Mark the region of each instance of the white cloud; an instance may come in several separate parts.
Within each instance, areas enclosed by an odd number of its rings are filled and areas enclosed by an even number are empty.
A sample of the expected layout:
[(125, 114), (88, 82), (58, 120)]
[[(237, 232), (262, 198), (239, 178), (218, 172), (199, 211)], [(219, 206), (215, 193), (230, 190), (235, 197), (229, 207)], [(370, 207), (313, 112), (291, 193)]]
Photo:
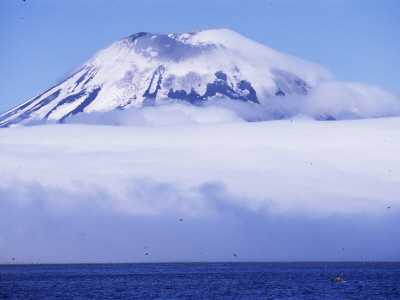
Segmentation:
[(371, 118), (393, 116), (400, 115), (400, 101), (393, 95), (383, 90), (377, 86), (362, 83), (350, 82), (327, 81), (318, 84), (312, 93), (311, 98), (307, 104), (306, 111), (315, 114), (319, 114), (325, 112), (337, 119)]
[[(133, 127), (129, 126), (53, 125), (0, 129), (0, 262), (12, 262), (11, 257), (17, 257), (16, 262), (74, 262), (163, 261), (190, 260), (194, 261), (231, 260), (233, 251), (243, 260), (326, 260), (377, 259), (398, 260), (399, 244), (393, 241), (394, 229), (398, 228), (400, 165), (397, 155), (400, 151), (399, 118), (324, 122), (296, 118), (291, 120), (256, 122), (193, 123), (181, 125)], [(144, 256), (144, 247), (151, 247), (152, 256)], [(373, 238), (380, 246), (368, 245)], [(343, 254), (342, 247), (353, 249)], [(323, 239), (327, 249), (318, 245)], [(274, 233), (267, 231), (272, 225)]]
[[(394, 153), (400, 153), (397, 130), (400, 118), (333, 122), (321, 122), (305, 119), (298, 119), (263, 122), (237, 122), (175, 125), (156, 127), (65, 125), (39, 126), (1, 130), (0, 150), (1, 178), (0, 187), (14, 187), (16, 195), (30, 185), (90, 195), (92, 191), (111, 196), (112, 204), (134, 214), (153, 214), (158, 215), (170, 210), (187, 211), (192, 210), (194, 214), (214, 214), (214, 209), (200, 187), (208, 186), (212, 183), (227, 195), (222, 198), (251, 210), (267, 209), (282, 213), (291, 213), (301, 206), (303, 213), (329, 214), (334, 213), (383, 213), (386, 204), (398, 202), (396, 181), (400, 179), (400, 166), (397, 162)], [(29, 192), (18, 198), (30, 200)], [(68, 202), (73, 203), (73, 197)]]

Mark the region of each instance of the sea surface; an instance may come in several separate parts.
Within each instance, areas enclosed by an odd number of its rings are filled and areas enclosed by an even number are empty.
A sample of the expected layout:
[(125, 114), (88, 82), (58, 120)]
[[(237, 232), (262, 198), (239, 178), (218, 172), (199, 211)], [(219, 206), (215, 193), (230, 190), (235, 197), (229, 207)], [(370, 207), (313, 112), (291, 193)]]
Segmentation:
[[(161, 299), (400, 299), (400, 263), (200, 263), (175, 263), (171, 264), (114, 264), (46, 265), (0, 265), (0, 299), (50, 299), (59, 298), (64, 299)], [(341, 276), (345, 282), (332, 282), (331, 278)]]

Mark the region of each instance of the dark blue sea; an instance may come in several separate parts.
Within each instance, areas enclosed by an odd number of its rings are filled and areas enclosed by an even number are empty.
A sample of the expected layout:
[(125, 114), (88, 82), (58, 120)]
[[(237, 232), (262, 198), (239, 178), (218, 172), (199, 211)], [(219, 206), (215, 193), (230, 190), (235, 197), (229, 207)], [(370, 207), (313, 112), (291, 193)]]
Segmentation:
[[(238, 263), (176, 264), (116, 264), (100, 265), (96, 264), (82, 265), (16, 265), (0, 266), (0, 299), (50, 299), (59, 298), (64, 299), (161, 299), (400, 299), (400, 263)], [(332, 282), (331, 279), (340, 276), (344, 282)]]

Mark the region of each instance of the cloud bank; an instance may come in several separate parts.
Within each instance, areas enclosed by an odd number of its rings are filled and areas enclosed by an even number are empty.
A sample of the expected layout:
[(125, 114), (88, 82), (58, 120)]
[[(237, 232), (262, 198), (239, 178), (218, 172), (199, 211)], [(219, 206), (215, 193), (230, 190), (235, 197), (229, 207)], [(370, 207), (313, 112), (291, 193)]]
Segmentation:
[[(395, 237), (399, 223), (400, 167), (397, 155), (400, 151), (399, 118), (322, 122), (302, 118), (264, 122), (245, 122), (230, 114), (229, 122), (193, 122), (164, 126), (96, 126), (72, 124), (4, 129), (0, 131), (0, 263), (69, 262), (235, 261), (320, 260), (399, 260), (400, 244)], [(188, 113), (203, 108), (189, 107)]]

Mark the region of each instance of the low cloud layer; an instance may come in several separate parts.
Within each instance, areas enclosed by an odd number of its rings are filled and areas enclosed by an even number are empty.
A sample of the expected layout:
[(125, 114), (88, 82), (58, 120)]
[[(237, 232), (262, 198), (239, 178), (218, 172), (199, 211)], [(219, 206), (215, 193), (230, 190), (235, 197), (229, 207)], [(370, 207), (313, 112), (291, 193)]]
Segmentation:
[(399, 260), (400, 245), (394, 237), (399, 226), (399, 189), (400, 173), (399, 118), (329, 122), (318, 122), (311, 119), (295, 118), (291, 120), (260, 122), (246, 122), (234, 119), (230, 122), (177, 124), (166, 126), (97, 126), (71, 124), (4, 129), (0, 132), (0, 263), (58, 262), (205, 261), (348, 260)]
[[(8, 197), (0, 202), (0, 226), (1, 230), (0, 263), (50, 263), (129, 262), (236, 261), (362, 261), (381, 260), (398, 261), (400, 243), (396, 237), (400, 222), (399, 214), (389, 212), (385, 217), (366, 215), (333, 215), (322, 218), (298, 215), (278, 215), (271, 213), (246, 210), (227, 201), (219, 204), (219, 213), (214, 216), (196, 216), (179, 212), (158, 215), (135, 215), (114, 209), (106, 210), (98, 206), (99, 200), (112, 202), (110, 196), (98, 193), (71, 193), (64, 190), (42, 189), (40, 195), (32, 197), (29, 202), (21, 203), (12, 197)], [(72, 207), (65, 203), (70, 198), (77, 202)], [(1, 190), (2, 196), (10, 191)]]

